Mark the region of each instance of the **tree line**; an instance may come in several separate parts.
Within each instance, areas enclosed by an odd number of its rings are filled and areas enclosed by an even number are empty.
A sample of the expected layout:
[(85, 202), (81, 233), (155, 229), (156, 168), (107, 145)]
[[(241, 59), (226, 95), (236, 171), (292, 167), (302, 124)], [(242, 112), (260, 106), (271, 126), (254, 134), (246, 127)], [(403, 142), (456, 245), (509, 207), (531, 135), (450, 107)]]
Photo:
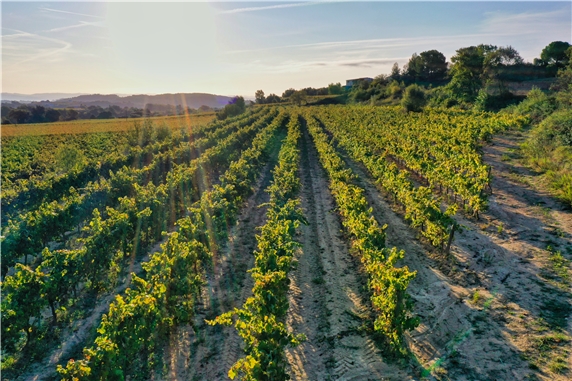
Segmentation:
[(1, 124), (10, 124), (47, 123), (61, 121), (69, 121), (81, 119), (102, 119), (125, 118), (135, 118), (157, 116), (163, 116), (180, 115), (212, 111), (212, 107), (202, 106), (198, 109), (194, 109), (189, 107), (185, 108), (180, 105), (147, 104), (144, 108), (124, 107), (113, 105), (106, 108), (99, 106), (92, 106), (81, 108), (67, 108), (59, 109), (30, 104), (23, 104), (19, 102), (13, 102), (9, 103), (3, 103), (1, 107)]
[(445, 55), (437, 50), (430, 50), (413, 54), (407, 63), (401, 68), (395, 62), (389, 74), (381, 74), (370, 80), (356, 81), (351, 88), (334, 82), (323, 88), (288, 89), (280, 96), (273, 94), (266, 96), (263, 90), (257, 90), (255, 94), (255, 103), (262, 104), (288, 102), (299, 105), (308, 104), (308, 97), (318, 95), (341, 95), (335, 103), (369, 103), (375, 105), (401, 103), (407, 111), (418, 111), (429, 101), (434, 106), (452, 107), (456, 105), (465, 108), (474, 107), (485, 109), (501, 108), (522, 100), (509, 91), (509, 83), (538, 79), (550, 79), (556, 77), (559, 70), (566, 66), (570, 52), (571, 46), (568, 42), (554, 41), (546, 46), (532, 63), (525, 62), (517, 50), (510, 46), (482, 45), (459, 48), (448, 63)]

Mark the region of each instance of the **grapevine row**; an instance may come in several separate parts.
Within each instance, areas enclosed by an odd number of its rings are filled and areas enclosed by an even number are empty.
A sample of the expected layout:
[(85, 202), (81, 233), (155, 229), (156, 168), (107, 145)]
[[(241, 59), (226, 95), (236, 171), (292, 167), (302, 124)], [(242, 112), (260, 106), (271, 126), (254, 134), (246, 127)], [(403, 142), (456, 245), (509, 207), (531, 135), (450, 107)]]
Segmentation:
[(70, 188), (78, 189), (101, 176), (108, 179), (108, 174), (112, 171), (117, 171), (122, 167), (128, 165), (139, 169), (144, 162), (150, 160), (155, 155), (167, 152), (176, 147), (180, 150), (186, 147), (191, 149), (193, 144), (200, 150), (202, 144), (220, 139), (221, 135), (226, 133), (231, 129), (250, 124), (259, 112), (243, 114), (243, 115), (229, 120), (224, 124), (217, 122), (197, 127), (190, 132), (184, 131), (170, 137), (166, 137), (155, 142), (143, 142), (151, 138), (153, 125), (148, 125), (127, 134), (135, 135), (129, 139), (132, 146), (126, 147), (128, 153), (124, 155), (107, 155), (101, 161), (92, 160), (79, 170), (71, 170), (64, 174), (53, 178), (43, 176), (39, 178), (23, 179), (18, 180), (15, 187), (9, 187), (3, 197), (2, 202), (4, 213), (9, 215), (16, 211), (20, 213), (24, 210), (36, 209), (41, 203), (51, 202), (69, 194)]
[(64, 380), (104, 380), (114, 377), (123, 378), (128, 375), (143, 377), (151, 371), (156, 364), (154, 350), (171, 328), (179, 324), (191, 322), (194, 304), (203, 281), (204, 264), (225, 238), (229, 227), (235, 223), (238, 211), (244, 200), (252, 191), (252, 187), (276, 140), (278, 130), (286, 120), (286, 114), (280, 114), (270, 126), (261, 131), (254, 140), (251, 148), (244, 151), (239, 160), (233, 163), (221, 179), (221, 183), (203, 194), (200, 201), (188, 210), (190, 214), (176, 221), (180, 231), (170, 234), (161, 251), (153, 254), (149, 262), (144, 265), (145, 279), (133, 275), (134, 288), (128, 290), (124, 296), (118, 296), (101, 322), (94, 345), (84, 350), (84, 359), (78, 361), (70, 360), (66, 367), (58, 367), (58, 371)]
[(261, 234), (257, 235), (258, 249), (255, 253), (255, 265), (251, 272), (255, 284), (252, 291), (253, 296), (247, 299), (242, 308), (227, 312), (207, 323), (214, 324), (233, 325), (245, 342), (246, 356), (235, 363), (227, 373), (232, 380), (239, 374), (243, 380), (273, 381), (288, 380), (285, 347), (297, 345), (304, 337), (294, 335), (287, 330), (285, 320), (289, 304), (287, 294), (290, 282), (288, 276), (296, 250), (301, 245), (293, 239), (299, 224), (304, 220), (297, 195), (300, 187), (300, 181), (298, 176), (299, 154), (298, 143), (300, 136), (300, 122), (298, 114), (292, 113), (288, 128), (288, 135), (279, 153), (279, 161), (273, 172), (273, 180), (267, 191), (270, 195), (267, 214), (267, 222), (261, 229)]
[(307, 116), (307, 126), (318, 152), (319, 160), (326, 171), (330, 180), (330, 188), (342, 218), (342, 224), (351, 238), (351, 247), (360, 257), (365, 270), (368, 275), (368, 286), (371, 293), (371, 301), (376, 314), (374, 329), (385, 337), (393, 349), (397, 351), (403, 351), (403, 332), (413, 329), (418, 325), (418, 318), (411, 316), (412, 304), (410, 298), (406, 291), (409, 284), (416, 274), (406, 267), (395, 267), (397, 261), (403, 258), (405, 254), (403, 250), (385, 247), (385, 226), (381, 227), (373, 216), (365, 197), (363, 189), (353, 184), (355, 176), (346, 165), (330, 143), (327, 135), (322, 130), (317, 120), (311, 116)]
[[(24, 292), (36, 286), (39, 281), (45, 292), (33, 294), (37, 302), (31, 303), (30, 307), (17, 305), (18, 298), (10, 296), (2, 306), (2, 311), (12, 316), (11, 325), (3, 325), (2, 343), (9, 345), (17, 340), (22, 329), (29, 332), (32, 327), (28, 324), (31, 317), (37, 316), (46, 303), (51, 306), (55, 323), (56, 319), (54, 301), (63, 306), (80, 281), (87, 281), (86, 286), (95, 291), (101, 290), (109, 281), (112, 269), (119, 270), (117, 263), (131, 255), (135, 256), (161, 237), (161, 232), (167, 229), (169, 216), (175, 211), (181, 216), (184, 212), (183, 206), (177, 206), (173, 212), (173, 205), (169, 199), (169, 189), (174, 189), (179, 184), (162, 184), (157, 187), (151, 182), (145, 186), (135, 186), (135, 197), (123, 197), (119, 199), (120, 205), (118, 209), (106, 208), (107, 219), (102, 219), (98, 209), (94, 210), (92, 219), (84, 230), (88, 237), (83, 239), (83, 247), (75, 250), (61, 250), (51, 253), (45, 250), (39, 266), (35, 271), (19, 264), (15, 275), (6, 277), (3, 287), (5, 295)], [(259, 130), (267, 124), (265, 119), (229, 137), (207, 151), (187, 168), (189, 176), (194, 177), (200, 167), (208, 168), (217, 160), (220, 166), (231, 161), (232, 156), (227, 152), (240, 152), (240, 148)], [(67, 275), (64, 280), (60, 275), (63, 270)], [(55, 260), (50, 260), (54, 255), (60, 257)], [(68, 267), (60, 270), (62, 264)]]
[(450, 192), (455, 195), (455, 202), (463, 206), (476, 215), (486, 207), (486, 190), (490, 185), (490, 168), (482, 162), (479, 145), (482, 140), (487, 139), (494, 133), (522, 122), (521, 118), (505, 115), (497, 115), (486, 113), (431, 111), (406, 115), (396, 108), (385, 107), (381, 113), (378, 108), (366, 107), (343, 108), (337, 108), (321, 114), (325, 118), (329, 118), (341, 123), (348, 129), (358, 135), (359, 139), (375, 148), (377, 153), (383, 155), (422, 179), (430, 188)]
[(420, 230), (421, 234), (435, 246), (448, 251), (458, 225), (452, 217), (457, 212), (457, 207), (454, 203), (444, 211), (441, 211), (439, 202), (433, 195), (430, 188), (422, 186), (416, 187), (409, 178), (407, 171), (400, 170), (396, 164), (386, 159), (385, 155), (378, 155), (376, 150), (372, 149), (369, 141), (363, 139), (362, 134), (358, 134), (354, 131), (346, 129), (342, 123), (333, 121), (330, 119), (326, 127), (333, 135), (341, 147), (345, 149), (353, 159), (363, 164), (375, 180), (379, 184), (398, 202), (405, 208), (405, 217), (413, 227)]
[[(65, 242), (65, 233), (81, 223), (88, 214), (96, 207), (116, 205), (120, 196), (133, 196), (144, 191), (137, 184), (147, 185), (152, 179), (156, 185), (166, 179), (169, 193), (173, 195), (172, 205), (184, 205), (182, 190), (191, 193), (193, 180), (198, 166), (221, 166), (233, 159), (224, 153), (233, 146), (238, 148), (246, 138), (250, 137), (257, 129), (266, 124), (276, 115), (275, 111), (270, 111), (253, 124), (253, 118), (242, 120), (215, 131), (211, 137), (200, 139), (188, 145), (188, 153), (176, 155), (159, 155), (147, 166), (140, 169), (124, 167), (114, 173), (110, 173), (109, 180), (102, 179), (97, 183), (89, 183), (82, 195), (72, 189), (69, 196), (63, 197), (61, 202), (54, 201), (41, 204), (39, 208), (23, 215), (16, 221), (10, 221), (4, 233), (5, 237), (1, 243), (3, 255), (2, 271), (4, 275), (8, 267), (13, 266), (19, 256), (37, 253), (51, 241), (60, 238)], [(187, 165), (184, 163), (196, 158), (205, 148), (203, 159)], [(227, 135), (223, 141), (218, 140)], [(216, 133), (222, 130), (224, 134)], [(176, 166), (175, 161), (181, 163)]]

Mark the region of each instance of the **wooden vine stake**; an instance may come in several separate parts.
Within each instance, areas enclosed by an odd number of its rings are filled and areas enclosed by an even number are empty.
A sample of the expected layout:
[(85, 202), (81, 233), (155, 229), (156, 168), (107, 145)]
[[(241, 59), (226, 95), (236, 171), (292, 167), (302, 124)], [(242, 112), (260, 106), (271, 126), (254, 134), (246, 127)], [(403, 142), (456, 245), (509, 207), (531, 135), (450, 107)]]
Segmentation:
[(446, 247), (445, 252), (448, 256), (450, 254), (450, 250), (451, 244), (453, 240), (455, 231), (457, 227), (457, 225), (456, 224), (452, 224), (449, 229), (450, 231)]

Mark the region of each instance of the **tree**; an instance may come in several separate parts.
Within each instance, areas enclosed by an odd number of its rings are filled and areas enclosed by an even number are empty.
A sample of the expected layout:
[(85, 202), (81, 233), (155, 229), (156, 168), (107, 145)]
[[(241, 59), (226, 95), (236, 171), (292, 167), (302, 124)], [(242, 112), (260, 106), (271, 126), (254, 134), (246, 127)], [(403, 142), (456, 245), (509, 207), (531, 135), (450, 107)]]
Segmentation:
[(568, 62), (567, 66), (558, 70), (556, 82), (551, 86), (551, 90), (557, 91), (556, 98), (559, 104), (564, 108), (568, 108), (572, 107), (572, 46), (567, 49)]
[(235, 96), (230, 102), (229, 100), (229, 105), (236, 105), (240, 111), (240, 112), (244, 112), (246, 107), (244, 98), (241, 96)]
[(418, 80), (421, 74), (423, 67), (422, 60), (420, 56), (416, 53), (414, 53), (409, 60), (407, 64), (406, 74), (410, 76), (416, 80)]
[(410, 111), (417, 112), (421, 111), (426, 102), (424, 91), (416, 84), (412, 84), (406, 88), (401, 104), (406, 111)]
[(496, 48), (486, 54), (483, 64), (484, 68), (491, 67), (500, 66), (502, 65), (507, 66), (519, 64), (522, 64), (524, 61), (518, 52), (511, 46)]
[(330, 83), (328, 86), (328, 94), (333, 95), (338, 95), (343, 93), (343, 88), (340, 82), (336, 83)]
[(281, 102), (281, 98), (277, 95), (273, 93), (270, 93), (266, 98), (266, 103), (270, 104), (273, 103), (277, 103)]
[(395, 62), (392, 67), (390, 77), (395, 80), (399, 80), (399, 79), (401, 76), (401, 74), (398, 63), (396, 62)]
[(440, 52), (436, 50), (421, 52), (420, 56), (423, 64), (422, 70), (422, 74), (426, 79), (431, 80), (441, 80), (445, 77), (447, 70), (447, 64), (445, 56)]
[(289, 97), (296, 92), (296, 90), (292, 88), (285, 90), (282, 95), (282, 98), (287, 98)]
[(290, 101), (294, 104), (300, 106), (307, 103), (307, 97), (305, 92), (301, 90), (293, 93), (290, 97)]
[(263, 91), (264, 90), (257, 90), (255, 93), (255, 97), (256, 103), (261, 104), (265, 103), (265, 95)]
[(61, 114), (58, 110), (54, 109), (48, 109), (45, 114), (45, 118), (46, 122), (54, 122), (58, 121), (61, 115)]
[(567, 49), (571, 46), (568, 42), (555, 41), (552, 42), (543, 49), (541, 53), (541, 57), (542, 64), (547, 65), (555, 66), (559, 68), (565, 67), (568, 61), (568, 57), (566, 53)]
[(223, 120), (229, 117), (235, 116), (240, 114), (244, 112), (246, 108), (245, 99), (241, 96), (236, 96), (220, 111), (216, 115), (219, 120)]
[(30, 123), (40, 123), (44, 122), (45, 118), (45, 114), (46, 110), (43, 106), (38, 105), (30, 108), (30, 115), (31, 113), (30, 119)]
[(18, 124), (26, 123), (27, 121), (30, 117), (30, 112), (25, 108), (19, 108), (15, 109), (12, 109), (8, 114), (8, 118)]
[(78, 113), (76, 110), (72, 109), (67, 109), (66, 121), (69, 121), (78, 119), (79, 114)]
[[(424, 51), (419, 55), (413, 54), (408, 63), (407, 68), (407, 74), (418, 80), (430, 81), (435, 80), (443, 80), (447, 71), (447, 64), (445, 56), (440, 52), (436, 50)], [(397, 66), (395, 70), (399, 70)]]
[(500, 94), (507, 92), (506, 80), (502, 77), (503, 70), (510, 66), (519, 65), (524, 63), (524, 61), (518, 52), (511, 46), (498, 48), (488, 53), (485, 57), (483, 63), (483, 80), (485, 83), (496, 82)]
[(496, 46), (488, 45), (480, 45), (463, 48), (456, 51), (457, 54), (451, 58), (453, 65), (451, 69), (452, 80), (449, 86), (455, 96), (466, 101), (473, 101), (482, 86), (482, 79), (485, 56), (498, 48)]
[(105, 111), (103, 111), (98, 114), (97, 119), (109, 119), (113, 118), (113, 115), (111, 111), (107, 110)]

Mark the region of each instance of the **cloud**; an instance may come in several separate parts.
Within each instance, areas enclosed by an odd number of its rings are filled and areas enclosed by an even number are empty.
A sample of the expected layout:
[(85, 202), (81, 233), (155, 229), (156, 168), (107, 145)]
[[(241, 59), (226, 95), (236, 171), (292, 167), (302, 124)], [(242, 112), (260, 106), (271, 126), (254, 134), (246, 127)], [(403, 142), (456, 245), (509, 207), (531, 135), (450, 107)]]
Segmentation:
[(85, 22), (81, 21), (79, 22), (81, 23), (72, 25), (45, 30), (44, 32), (56, 32), (83, 27), (88, 26), (93, 26), (100, 27), (104, 26), (101, 23), (97, 22)]
[(571, 25), (570, 7), (561, 10), (546, 12), (527, 12), (514, 14), (503, 12), (489, 12), (485, 14), (485, 18), (480, 29), (488, 33), (506, 35), (541, 34), (545, 34), (551, 31), (562, 31), (567, 30), (568, 34), (570, 33)]
[(295, 3), (280, 4), (265, 6), (254, 7), (238, 8), (232, 9), (219, 12), (221, 14), (231, 14), (248, 12), (259, 11), (288, 8), (310, 6), (328, 3), (331, 3), (331, 1), (321, 1), (311, 2), (307, 1), (309, 2)]
[(310, 51), (321, 51), (327, 53), (328, 51), (341, 52), (345, 52), (355, 54), (359, 53), (364, 54), (375, 52), (385, 48), (401, 48), (427, 45), (440, 46), (448, 44), (463, 44), (469, 39), (477, 39), (485, 37), (495, 37), (499, 34), (485, 33), (479, 34), (470, 34), (451, 36), (439, 36), (377, 39), (345, 40), (289, 45), (276, 46), (263, 48), (228, 51), (225, 54), (234, 54), (260, 52), (266, 51), (277, 50), (296, 49)]
[(75, 15), (89, 17), (104, 19), (100, 16), (86, 14), (74, 12), (60, 10), (42, 7), (43, 8), (39, 8), (40, 10), (44, 10), (44, 11), (60, 13)]
[[(1, 36), (10, 38), (3, 43), (3, 49), (7, 49), (8, 52), (12, 50), (16, 52), (8, 55), (12, 57), (26, 57), (13, 62), (4, 62), (4, 69), (20, 71), (19, 65), (29, 62), (50, 57), (53, 59), (57, 56), (69, 50), (72, 46), (72, 44), (63, 40), (39, 35), (19, 30), (4, 28), (16, 32), (15, 34)], [(35, 50), (37, 53), (31, 55), (27, 54), (21, 54), (22, 51), (26, 53)], [(50, 48), (47, 43), (51, 43), (60, 46)], [(13, 43), (16, 39), (18, 43)], [(28, 41), (20, 41), (23, 39)]]
[(272, 63), (262, 62), (258, 60), (253, 61), (246, 65), (249, 69), (253, 69), (259, 72), (272, 73), (283, 73), (306, 72), (309, 70), (323, 69), (358, 68), (372, 68), (386, 65), (390, 65), (396, 62), (406, 62), (408, 57), (375, 58), (357, 59), (347, 59), (342, 57), (334, 58), (327, 60), (321, 60), (317, 61), (313, 60), (290, 60), (279, 63)]
[(2, 38), (8, 38), (21, 37), (25, 37), (34, 36), (34, 34), (27, 32), (15, 29), (9, 28), (5, 28), (4, 26), (3, 30), (11, 31), (16, 33), (5, 35), (7, 34), (2, 33)]
[(392, 64), (396, 62), (401, 61), (409, 59), (405, 57), (400, 58), (374, 59), (370, 59), (358, 61), (342, 62), (336, 63), (340, 66), (351, 67), (370, 67), (382, 65)]

